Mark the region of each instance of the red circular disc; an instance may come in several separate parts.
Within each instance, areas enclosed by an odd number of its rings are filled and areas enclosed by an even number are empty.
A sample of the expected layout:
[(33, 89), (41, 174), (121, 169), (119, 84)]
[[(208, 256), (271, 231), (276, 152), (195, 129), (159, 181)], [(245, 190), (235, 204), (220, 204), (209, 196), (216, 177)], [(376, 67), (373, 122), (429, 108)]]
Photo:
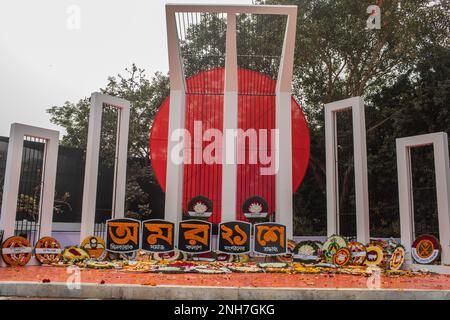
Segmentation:
[(427, 235), (422, 235), (417, 237), (414, 241), (412, 245), (412, 249), (411, 253), (413, 258), (417, 263), (424, 264), (430, 264), (439, 258), (441, 249), (439, 242), (437, 238), (431, 235), (425, 234)]
[[(243, 130), (252, 129), (268, 129), (267, 149), (270, 149), (270, 129), (275, 129), (275, 91), (276, 81), (259, 72), (243, 69), (238, 70), (238, 128)], [(202, 121), (202, 134), (208, 129), (217, 129), (223, 132), (223, 84), (224, 68), (219, 68), (198, 73), (186, 81), (186, 105), (185, 128), (192, 136), (191, 141), (195, 140), (194, 133), (194, 121)], [(213, 215), (209, 221), (215, 223), (220, 222), (221, 185), (221, 164), (193, 164), (184, 164), (183, 195), (183, 210), (185, 210), (190, 199), (196, 196), (206, 196), (213, 202)], [(261, 175), (259, 169), (267, 166), (258, 161), (256, 164), (237, 164), (237, 200), (236, 209), (238, 213), (238, 219), (245, 220), (241, 207), (245, 200), (253, 196), (259, 196), (267, 201), (269, 214), (275, 212), (275, 175)], [(303, 113), (298, 103), (291, 97), (292, 145), (292, 182), (294, 191), (299, 187), (304, 176), (308, 165), (310, 141), (308, 127)], [(164, 192), (166, 185), (166, 175), (168, 131), (169, 97), (166, 97), (155, 117), (151, 130), (149, 145), (151, 162), (155, 176)], [(203, 141), (202, 147), (203, 151), (210, 142)], [(260, 144), (257, 150), (265, 150)]]

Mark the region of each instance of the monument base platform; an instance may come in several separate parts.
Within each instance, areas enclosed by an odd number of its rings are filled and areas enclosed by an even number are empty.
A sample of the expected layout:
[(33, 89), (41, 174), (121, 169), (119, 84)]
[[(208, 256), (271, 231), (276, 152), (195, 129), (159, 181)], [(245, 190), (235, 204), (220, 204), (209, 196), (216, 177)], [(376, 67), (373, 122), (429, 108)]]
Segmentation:
[(117, 270), (102, 270), (80, 269), (77, 276), (68, 268), (39, 266), (28, 266), (17, 268), (0, 268), (0, 296), (13, 297), (35, 297), (58, 298), (93, 299), (192, 299), (196, 300), (211, 299), (227, 300), (232, 299), (346, 299), (450, 299), (450, 275), (438, 274), (425, 274), (402, 276), (390, 276), (382, 275), (377, 279), (365, 276), (338, 274), (287, 274), (267, 273), (247, 274), (243, 273), (223, 274), (168, 274), (146, 273), (130, 273)]

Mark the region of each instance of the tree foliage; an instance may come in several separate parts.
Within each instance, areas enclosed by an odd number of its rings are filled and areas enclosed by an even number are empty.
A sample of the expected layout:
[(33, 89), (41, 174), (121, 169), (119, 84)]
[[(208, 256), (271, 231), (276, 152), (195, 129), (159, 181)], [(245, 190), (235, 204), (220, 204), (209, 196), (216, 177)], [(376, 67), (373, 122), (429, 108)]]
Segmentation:
[[(323, 105), (325, 103), (359, 95), (369, 97), (394, 84), (402, 77), (412, 72), (429, 48), (442, 46), (448, 49), (449, 15), (445, 2), (420, 0), (404, 1), (392, 0), (376, 1), (381, 10), (381, 30), (366, 30), (367, 8), (374, 1), (330, 0), (267, 0), (265, 4), (293, 4), (298, 6), (298, 14), (293, 93), (300, 102), (310, 124), (311, 144), (311, 155), (307, 177), (294, 198), (299, 223), (296, 234), (324, 233), (326, 226), (326, 206), (325, 153)], [(340, 205), (354, 207), (353, 164), (353, 156), (347, 155), (343, 166), (349, 169), (339, 176), (341, 193), (339, 201)], [(366, 116), (368, 141), (374, 129), (390, 125), (389, 120), (397, 110), (386, 110), (379, 106), (378, 117)], [(395, 153), (389, 149), (390, 154), (383, 154), (379, 161), (391, 165), (395, 160)], [(391, 166), (385, 170), (391, 185), (395, 185), (396, 174), (389, 174), (396, 166)], [(390, 145), (396, 139), (392, 136), (384, 139), (384, 143)], [(347, 131), (351, 131), (351, 125), (343, 123)], [(391, 203), (394, 198), (391, 194), (387, 196)], [(395, 207), (392, 216), (398, 213)], [(379, 208), (371, 208), (371, 216), (373, 211)], [(438, 108), (446, 108), (443, 104)]]
[[(152, 124), (155, 115), (159, 107), (168, 94), (169, 90), (168, 76), (158, 72), (149, 80), (146, 75), (144, 70), (139, 68), (133, 64), (130, 69), (125, 69), (126, 74), (108, 78), (108, 82), (105, 88), (100, 89), (100, 92), (111, 95), (123, 98), (131, 102), (132, 106), (130, 117), (129, 146), (129, 156), (145, 159), (149, 158), (148, 139), (149, 130)], [(68, 146), (79, 148), (85, 148), (87, 141), (87, 135), (89, 116), (89, 110), (90, 98), (84, 98), (75, 103), (67, 101), (63, 106), (53, 106), (46, 111), (50, 114), (50, 121), (55, 124), (63, 127), (66, 131), (62, 139), (62, 144)], [(115, 126), (114, 117), (106, 111), (108, 120), (104, 124), (106, 131), (113, 133)], [(111, 148), (115, 147), (113, 143), (107, 143), (107, 147)], [(112, 137), (109, 141), (113, 141)]]
[[(151, 126), (155, 115), (162, 102), (168, 94), (169, 86), (167, 76), (159, 72), (155, 73), (151, 79), (147, 77), (144, 70), (137, 67), (133, 64), (130, 69), (125, 69), (125, 75), (118, 75), (114, 77), (109, 77), (107, 85), (99, 91), (103, 93), (124, 98), (131, 102), (132, 106), (130, 114), (128, 156), (126, 201), (128, 210), (148, 212), (148, 205), (150, 198), (148, 187), (149, 182), (155, 184), (153, 173), (150, 168), (149, 135)], [(65, 128), (66, 132), (63, 137), (61, 143), (66, 146), (86, 149), (90, 98), (84, 98), (75, 103), (67, 102), (60, 106), (53, 106), (47, 110), (51, 117), (51, 122)], [(102, 128), (100, 165), (112, 168), (115, 151), (117, 115), (116, 111), (105, 108), (102, 118)]]
[[(399, 77), (392, 85), (383, 87), (379, 92), (368, 97), (368, 104), (366, 113), (369, 120), (367, 135), (369, 182), (372, 229), (377, 235), (399, 235), (398, 188), (397, 182), (395, 138), (442, 131), (450, 132), (450, 58), (450, 49), (439, 46), (431, 46), (423, 49), (415, 66)], [(426, 149), (421, 157), (413, 157), (412, 161), (414, 190), (416, 230), (422, 229), (429, 233), (437, 233), (437, 219), (433, 156), (431, 149)]]

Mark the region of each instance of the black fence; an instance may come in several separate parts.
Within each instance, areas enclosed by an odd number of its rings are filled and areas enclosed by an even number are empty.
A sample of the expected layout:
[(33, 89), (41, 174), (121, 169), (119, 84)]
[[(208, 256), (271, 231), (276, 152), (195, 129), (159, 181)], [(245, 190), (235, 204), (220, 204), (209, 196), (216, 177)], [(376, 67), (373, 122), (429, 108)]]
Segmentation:
[[(26, 138), (24, 142), (21, 173), (20, 179), (16, 220), (16, 234), (27, 235), (28, 239), (34, 242), (39, 236), (39, 227), (40, 198), (45, 141), (35, 138)], [(58, 154), (56, 186), (54, 206), (53, 222), (81, 222), (82, 199), (84, 178), (85, 150), (60, 146)], [(96, 222), (106, 221), (111, 214), (113, 179), (113, 168), (99, 166), (97, 202)], [(8, 137), (0, 137), (0, 205), (2, 200), (4, 178), (6, 163), (8, 143)]]
[[(24, 147), (18, 199), (18, 208), (16, 218), (16, 234), (26, 235), (33, 244), (39, 236), (40, 227), (39, 222), (42, 161), (44, 154), (44, 142), (34, 138), (29, 138), (24, 141)], [(84, 178), (85, 150), (59, 146), (53, 222), (81, 222), (82, 197)], [(418, 148), (413, 150), (412, 154), (414, 210), (416, 235), (427, 233), (439, 236), (438, 231), (436, 196), (434, 176), (432, 148)], [(105, 221), (111, 217), (113, 178), (114, 171), (110, 166), (102, 165), (103, 161), (100, 161), (98, 180), (95, 225), (95, 235), (105, 236)], [(375, 236), (398, 236), (399, 230), (398, 195), (394, 192), (389, 197), (390, 202), (386, 202), (379, 209), (375, 201), (370, 202), (371, 228)], [(341, 202), (340, 220), (342, 228), (342, 234), (350, 236), (354, 235), (356, 228), (356, 217), (354, 207), (354, 190), (352, 186), (347, 199), (349, 203)], [(163, 218), (164, 194), (156, 184), (145, 178), (140, 183), (145, 190), (150, 196), (149, 204), (152, 218)], [(319, 222), (315, 224), (310, 223), (304, 224), (305, 217), (301, 218), (302, 208), (298, 207), (296, 220), (302, 230), (296, 227), (297, 233), (308, 234), (323, 233), (326, 225), (326, 212), (316, 212), (315, 216)], [(352, 162), (350, 152), (351, 140), (345, 135), (340, 137), (340, 172), (344, 172)], [(8, 138), (0, 136), (0, 206), (2, 197), (8, 142)], [(142, 163), (137, 160), (132, 159), (128, 165), (150, 166), (148, 162)], [(389, 212), (389, 217), (379, 213)], [(349, 174), (350, 181), (354, 179), (353, 175)], [(413, 165), (417, 163), (426, 164), (421, 166)], [(307, 220), (313, 218), (309, 215)], [(320, 227), (320, 231), (314, 230)], [(395, 185), (393, 190), (398, 189)]]
[[(57, 167), (56, 188), (54, 206), (53, 222), (81, 222), (82, 199), (83, 193), (85, 161), (85, 150), (71, 147), (59, 146)], [(41, 179), (44, 151), (44, 141), (33, 138), (24, 140), (23, 156), (18, 199), (17, 222), (17, 228), (16, 233), (29, 234), (39, 234), (39, 218)], [(95, 223), (97, 228), (107, 220), (111, 218), (113, 189), (114, 170), (111, 164), (100, 156), (97, 184), (96, 211)], [(144, 176), (140, 183), (145, 192), (150, 195), (149, 208), (152, 212), (152, 218), (163, 218), (162, 212), (164, 205), (164, 194), (160, 188)], [(0, 208), (2, 197), (8, 145), (8, 137), (0, 137)], [(144, 162), (140, 159), (129, 159), (129, 166), (149, 166), (149, 162)]]
[(106, 233), (107, 229), (106, 226), (106, 222), (102, 222), (98, 223), (95, 223), (94, 228), (94, 235), (97, 236), (102, 237), (100, 238), (106, 239)]

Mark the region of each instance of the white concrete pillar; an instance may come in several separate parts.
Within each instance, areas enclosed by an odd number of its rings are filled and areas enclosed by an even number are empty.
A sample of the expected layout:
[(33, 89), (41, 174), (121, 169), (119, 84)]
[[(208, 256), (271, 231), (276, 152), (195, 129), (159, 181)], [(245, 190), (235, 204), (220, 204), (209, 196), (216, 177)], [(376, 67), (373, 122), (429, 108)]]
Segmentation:
[(439, 223), (439, 239), (442, 247), (441, 260), (441, 264), (450, 265), (450, 178), (448, 138), (445, 132), (439, 134), (434, 145), (434, 159), (435, 167), (440, 169), (435, 169), (436, 189), (438, 203), (437, 203)]
[(165, 220), (177, 224), (182, 218), (183, 188), (183, 177), (184, 161), (176, 161), (171, 154), (174, 149), (178, 146), (184, 146), (184, 137), (183, 133), (173, 136), (177, 131), (185, 129), (185, 112), (186, 106), (185, 79), (181, 59), (174, 8), (170, 5), (166, 5), (166, 16), (167, 38), (169, 62), (170, 84), (170, 100), (169, 113), (168, 136), (166, 181), (165, 202)]
[[(276, 127), (279, 131), (278, 143), (275, 150), (275, 161), (278, 161), (276, 178), (276, 212), (275, 214), (276, 222), (282, 224), (286, 225), (286, 233), (287, 239), (293, 239), (293, 196), (292, 173), (292, 141), (291, 118), (291, 94), (285, 92), (283, 93), (277, 93), (276, 100)], [(272, 160), (274, 155), (272, 154)]]
[(407, 262), (412, 262), (411, 249), (415, 234), (414, 227), (414, 206), (411, 164), (411, 148), (429, 145), (433, 145), (437, 202), (439, 226), (439, 240), (442, 248), (441, 259), (441, 264), (450, 265), (450, 176), (449, 159), (448, 138), (446, 132), (439, 132), (396, 139), (397, 163), (399, 198), (401, 242), (407, 249)]
[(94, 230), (96, 206), (97, 186), (101, 129), (102, 112), (104, 105), (112, 106), (118, 109), (118, 115), (116, 146), (114, 166), (114, 177), (112, 211), (112, 218), (124, 218), (125, 204), (126, 178), (128, 147), (129, 119), (131, 104), (127, 100), (95, 92), (91, 96), (89, 122), (87, 142), (83, 197), (80, 237), (80, 242), (86, 237), (94, 234)]
[(48, 236), (52, 237), (52, 228), (54, 208), (54, 199), (56, 187), (56, 176), (58, 155), (59, 143), (59, 132), (57, 131), (49, 130), (46, 140), (46, 149), (44, 153), (43, 170), (43, 178), (42, 176), (43, 186), (41, 189), (41, 211), (40, 218), (41, 222), (40, 229), (40, 237)]
[(131, 104), (125, 100), (120, 102), (120, 106), (118, 108), (118, 120), (116, 144), (115, 157), (114, 185), (113, 192), (113, 202), (112, 209), (113, 207), (112, 217), (116, 219), (125, 217), (126, 180), (128, 149), (129, 123)]
[(12, 123), (10, 130), (10, 136), (9, 140), (4, 184), (3, 189), (2, 208), (0, 218), (0, 229), (4, 230), (4, 240), (14, 235), (16, 218), (17, 206), (24, 141), (25, 136), (35, 137), (46, 140), (45, 145), (42, 173), (42, 182), (40, 202), (41, 206), (39, 214), (40, 224), (39, 237), (47, 236), (51, 237), (56, 175), (59, 139), (59, 132), (42, 128), (16, 123)]
[[(227, 13), (226, 47), (224, 90), (223, 123), (224, 133), (227, 130), (236, 130), (238, 123), (238, 73), (237, 58), (236, 35), (236, 13)], [(223, 222), (228, 222), (236, 219), (236, 201), (237, 179), (237, 154), (236, 136), (224, 134), (222, 144), (222, 182), (221, 213)]]
[(293, 196), (292, 173), (292, 139), (291, 110), (291, 93), (296, 32), (297, 14), (297, 7), (293, 6), (288, 9), (286, 28), (276, 87), (276, 105), (275, 109), (276, 117), (276, 127), (279, 131), (278, 141), (275, 145), (275, 160), (278, 164), (276, 166), (278, 170), (276, 177), (276, 209), (275, 218), (277, 223), (286, 225), (286, 234), (288, 239), (292, 239), (293, 235)]
[(336, 150), (337, 146), (336, 123), (336, 113), (343, 110), (351, 109), (352, 115), (354, 154), (356, 222), (356, 235), (357, 241), (364, 243), (368, 243), (370, 239), (369, 208), (367, 167), (366, 140), (364, 106), (364, 102), (360, 96), (325, 104), (325, 110), (326, 170), (327, 198), (327, 235), (339, 234), (339, 203), (338, 172), (338, 158)]
[(354, 157), (355, 187), (356, 221), (356, 225), (357, 241), (365, 244), (370, 242), (369, 206), (368, 186), (367, 163), (366, 132), (364, 103), (362, 98), (358, 96), (357, 107), (352, 107), (353, 131)]
[(82, 206), (82, 210), (80, 236), (80, 243), (86, 237), (94, 234), (94, 229), (96, 206), (97, 184), (98, 167), (99, 161), (100, 138), (101, 128), (102, 108), (94, 107), (100, 104), (95, 100), (99, 97), (93, 93), (91, 96), (89, 120), (86, 154), (85, 169), (83, 193)]
[[(276, 90), (276, 119), (277, 127), (280, 131), (280, 143), (273, 147), (280, 156), (277, 165), (280, 169), (276, 175), (276, 221), (287, 225), (287, 236), (292, 238), (292, 153), (291, 120), (291, 88), (297, 14), (297, 6), (251, 5), (246, 6), (234, 5), (186, 5), (168, 4), (166, 8), (166, 14), (171, 92), (170, 96), (168, 157), (167, 166), (165, 214), (167, 219), (176, 222), (181, 215), (182, 203), (182, 165), (176, 165), (170, 162), (170, 148), (178, 143), (170, 142), (170, 135), (175, 129), (184, 128), (184, 101), (185, 89), (183, 70), (181, 64), (174, 12), (192, 12), (227, 13), (227, 22), (226, 64), (224, 98), (224, 130), (237, 127), (237, 107), (237, 69), (237, 64), (235, 54), (235, 17), (236, 13), (249, 14), (275, 14), (287, 16), (287, 24)], [(230, 194), (230, 190), (236, 190), (236, 166), (223, 165), (222, 214), (222, 219), (227, 220), (235, 218), (236, 194)], [(223, 148), (227, 144), (223, 141)]]
[(334, 112), (326, 112), (326, 104), (325, 107), (325, 140), (326, 162), (326, 190), (327, 212), (327, 236), (340, 233), (339, 226), (340, 226), (339, 217), (339, 199), (338, 190), (339, 192), (337, 170), (338, 172), (338, 162), (336, 150), (337, 143), (336, 130), (336, 118)]

